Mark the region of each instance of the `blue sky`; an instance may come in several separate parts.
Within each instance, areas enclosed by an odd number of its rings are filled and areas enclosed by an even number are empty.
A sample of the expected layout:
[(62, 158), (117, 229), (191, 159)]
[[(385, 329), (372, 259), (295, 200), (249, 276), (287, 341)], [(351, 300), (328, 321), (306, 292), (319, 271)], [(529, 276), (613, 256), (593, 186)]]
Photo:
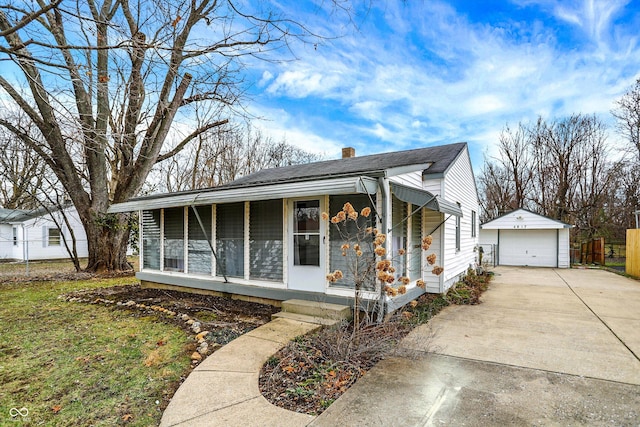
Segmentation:
[(342, 15), (325, 16), (314, 8), (300, 9), (300, 1), (293, 1), (290, 11), (284, 2), (282, 8), (302, 20), (315, 31), (325, 34), (342, 34), (342, 37), (312, 45), (293, 46), (298, 60), (279, 63), (262, 62), (252, 65), (249, 76), (251, 83), (249, 111), (265, 120), (255, 124), (266, 134), (331, 158), (339, 157), (342, 146), (353, 146), (360, 155), (462, 141), (469, 143), (476, 173), (481, 166), (484, 153), (492, 154), (500, 132), (506, 124), (535, 121), (539, 115), (546, 119), (565, 117), (573, 113), (596, 114), (611, 127), (610, 142), (619, 143), (610, 112), (615, 102), (640, 76), (640, 6), (638, 1), (601, 0), (416, 1), (374, 1), (367, 13), (357, 10), (354, 19), (357, 29), (347, 23)]

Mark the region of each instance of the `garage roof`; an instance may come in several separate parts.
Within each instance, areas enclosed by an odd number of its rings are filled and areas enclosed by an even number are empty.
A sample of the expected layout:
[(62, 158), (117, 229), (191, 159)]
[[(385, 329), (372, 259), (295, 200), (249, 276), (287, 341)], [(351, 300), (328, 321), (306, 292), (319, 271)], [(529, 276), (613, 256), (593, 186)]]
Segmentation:
[(574, 226), (521, 208), (505, 214), (481, 225), (482, 229), (554, 229), (572, 228)]

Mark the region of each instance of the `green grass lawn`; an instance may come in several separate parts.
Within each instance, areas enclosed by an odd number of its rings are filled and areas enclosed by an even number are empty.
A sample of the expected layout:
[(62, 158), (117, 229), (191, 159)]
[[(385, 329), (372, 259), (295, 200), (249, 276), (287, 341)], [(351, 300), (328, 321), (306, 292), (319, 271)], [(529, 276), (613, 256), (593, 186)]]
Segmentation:
[[(97, 305), (71, 303), (58, 299), (58, 295), (75, 290), (134, 283), (136, 278), (125, 278), (60, 282), (0, 283), (0, 425), (110, 426), (117, 425), (150, 426), (159, 424), (162, 412), (182, 375), (186, 375), (190, 365), (188, 346), (192, 341), (187, 334), (177, 326), (161, 322), (153, 316), (135, 317), (131, 312)], [(12, 408), (28, 408), (28, 417), (17, 415), (14, 424), (10, 414)]]
[[(73, 264), (69, 259), (61, 259), (57, 260), (44, 260), (24, 262), (0, 262), (0, 278), (4, 277), (25, 276), (39, 276), (51, 274), (68, 273), (74, 273), (75, 271)], [(131, 256), (127, 258), (133, 266), (135, 271), (138, 271), (138, 262), (139, 260), (137, 256)], [(79, 259), (81, 268), (85, 268), (87, 263), (87, 258)]]

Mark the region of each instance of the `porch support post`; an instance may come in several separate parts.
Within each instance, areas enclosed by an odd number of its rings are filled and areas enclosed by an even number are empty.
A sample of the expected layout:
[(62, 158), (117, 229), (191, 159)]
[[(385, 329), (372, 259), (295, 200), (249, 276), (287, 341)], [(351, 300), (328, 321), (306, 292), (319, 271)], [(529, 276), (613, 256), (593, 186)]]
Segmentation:
[[(391, 215), (392, 201), (390, 187), (388, 179), (385, 177), (379, 177), (379, 186), (381, 194), (382, 203), (381, 204), (381, 228), (383, 231), (387, 231), (387, 237), (383, 245), (387, 254), (386, 258), (390, 257), (391, 238), (392, 238), (391, 234), (394, 230), (390, 230), (392, 223)], [(379, 299), (379, 314), (380, 318), (376, 320), (381, 321), (386, 314), (387, 309), (386, 305), (385, 294), (381, 288)]]

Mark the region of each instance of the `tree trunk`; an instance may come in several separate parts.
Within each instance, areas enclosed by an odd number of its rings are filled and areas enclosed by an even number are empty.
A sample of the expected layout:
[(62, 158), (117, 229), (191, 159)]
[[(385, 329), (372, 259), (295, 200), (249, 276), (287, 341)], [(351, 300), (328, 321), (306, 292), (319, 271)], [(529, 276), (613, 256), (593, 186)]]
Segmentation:
[(88, 253), (88, 262), (85, 271), (98, 273), (111, 272), (129, 271), (134, 268), (128, 261), (126, 253), (129, 236), (129, 230), (126, 214), (110, 215), (103, 215), (101, 220), (95, 215), (87, 218), (86, 215), (80, 214), (82, 222), (90, 221), (93, 223), (88, 226), (85, 223), (85, 229), (87, 233)]

